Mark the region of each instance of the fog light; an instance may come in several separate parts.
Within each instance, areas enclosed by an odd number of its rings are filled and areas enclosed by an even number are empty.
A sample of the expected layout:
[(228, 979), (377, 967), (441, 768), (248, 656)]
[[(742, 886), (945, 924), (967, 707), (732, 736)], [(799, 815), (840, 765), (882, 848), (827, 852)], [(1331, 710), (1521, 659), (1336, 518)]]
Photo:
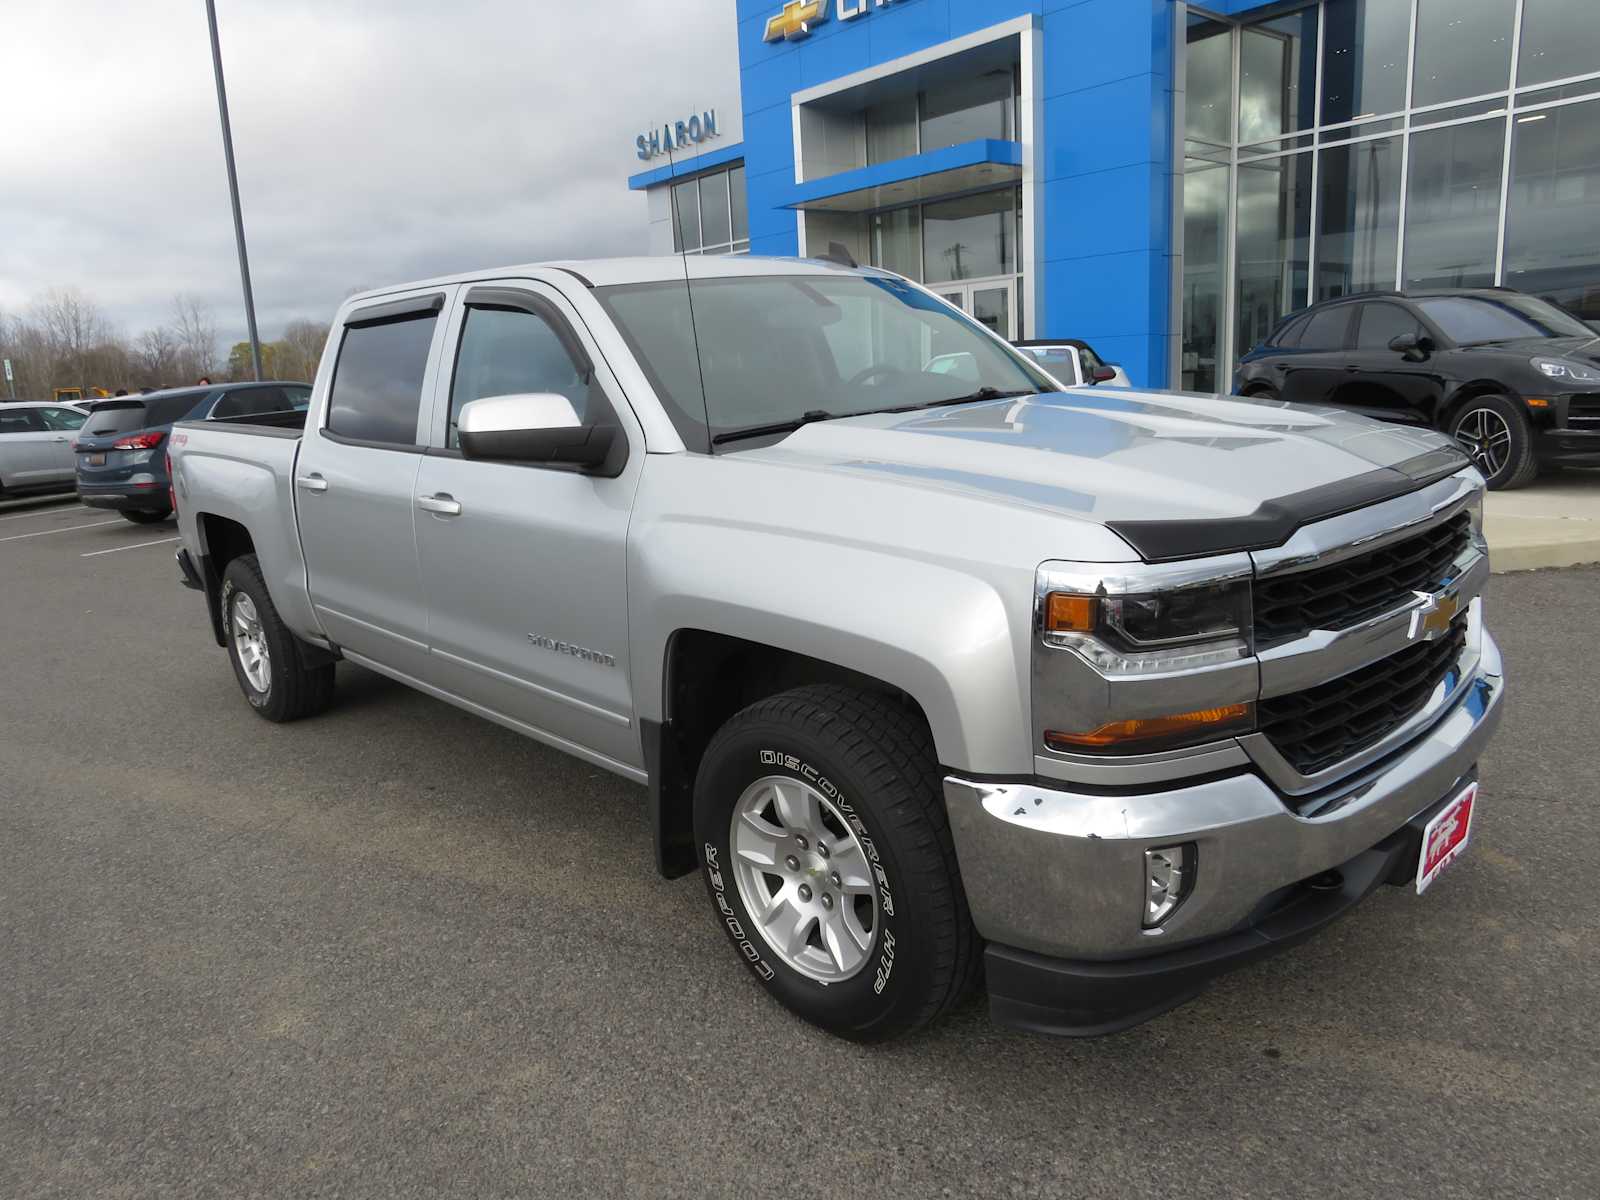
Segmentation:
[(1149, 930), (1160, 926), (1181, 904), (1191, 891), (1195, 872), (1196, 849), (1193, 842), (1178, 845), (1148, 849), (1144, 852), (1145, 861), (1146, 897), (1143, 926)]

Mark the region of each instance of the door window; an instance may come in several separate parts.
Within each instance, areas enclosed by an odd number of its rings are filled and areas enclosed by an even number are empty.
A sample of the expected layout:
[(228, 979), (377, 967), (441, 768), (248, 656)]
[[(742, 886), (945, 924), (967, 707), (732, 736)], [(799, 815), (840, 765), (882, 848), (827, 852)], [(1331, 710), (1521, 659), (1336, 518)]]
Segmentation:
[(1301, 339), (1301, 348), (1309, 350), (1330, 350), (1344, 348), (1350, 313), (1349, 305), (1340, 305), (1314, 313), (1307, 324)]
[(45, 408), (37, 410), (46, 428), (59, 431), (74, 430), (80, 428), (86, 419), (86, 414), (68, 408)]
[(417, 426), (421, 403), (422, 386), (437, 315), (432, 311), (382, 321), (346, 326), (330, 391), (328, 431), (354, 440), (401, 446), (417, 445)]
[(34, 409), (19, 409), (7, 410), (0, 407), (0, 436), (43, 431), (46, 427)]
[(1356, 345), (1358, 349), (1387, 349), (1391, 340), (1395, 337), (1404, 334), (1416, 336), (1421, 333), (1419, 322), (1410, 312), (1398, 305), (1383, 303), (1370, 303), (1362, 306)]
[(527, 393), (554, 393), (567, 397), (581, 419), (587, 419), (593, 371), (577, 364), (551, 323), (543, 315), (523, 309), (473, 306), (468, 309), (463, 327), (451, 390), (447, 446), (456, 447), (458, 413), (467, 402), (485, 397)]

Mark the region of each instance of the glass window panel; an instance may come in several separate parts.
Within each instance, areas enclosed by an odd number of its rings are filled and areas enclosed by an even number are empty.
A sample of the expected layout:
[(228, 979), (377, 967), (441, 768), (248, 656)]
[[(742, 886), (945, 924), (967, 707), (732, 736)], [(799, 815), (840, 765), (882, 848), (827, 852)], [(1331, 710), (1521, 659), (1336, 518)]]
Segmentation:
[(555, 393), (568, 398), (581, 419), (587, 413), (590, 384), (589, 373), (580, 371), (554, 327), (540, 315), (522, 310), (469, 307), (462, 330), (451, 387), (446, 445), (458, 446), (458, 417), (463, 405), (483, 397), (527, 393)]
[(1590, 322), (1600, 321), (1600, 100), (1592, 100), (1516, 117), (1513, 131), (1512, 170), (1507, 211), (1504, 284), (1556, 302)]
[(1384, 303), (1362, 304), (1357, 328), (1356, 349), (1387, 349), (1390, 341), (1395, 337), (1403, 334), (1418, 335), (1423, 331), (1416, 317), (1400, 305)]
[(1409, 5), (1393, 0), (1329, 0), (1325, 3), (1321, 123), (1327, 125), (1404, 108), (1410, 13)]
[(1317, 10), (1313, 7), (1242, 29), (1240, 51), (1239, 141), (1252, 142), (1311, 127), (1314, 122)]
[(1375, 289), (1391, 289), (1395, 287), (1401, 150), (1399, 137), (1386, 137), (1319, 150), (1320, 164), (1316, 299)]
[(1419, 0), (1416, 33), (1416, 53), (1412, 103), (1419, 106), (1508, 89), (1515, 0)]
[(926, 152), (983, 138), (1010, 140), (1015, 138), (1012, 95), (1013, 74), (1007, 68), (964, 79), (953, 80), (921, 93), (921, 151)]
[(729, 173), (729, 188), (730, 194), (732, 235), (735, 241), (747, 241), (749, 237), (747, 200), (745, 181), (745, 167), (739, 166), (731, 169)]
[(676, 250), (694, 250), (700, 247), (698, 188), (694, 180), (673, 185), (672, 198), (676, 219)]
[(1502, 119), (1414, 132), (1411, 139), (1407, 203), (1404, 284), (1406, 288), (1490, 286), (1494, 283), (1496, 239), (1505, 127)]
[(700, 178), (698, 187), (703, 245), (718, 246), (725, 245), (731, 241), (728, 187), (728, 176), (724, 171)]
[(1495, 113), (1505, 113), (1508, 102), (1503, 98), (1476, 102), (1414, 114), (1412, 124), (1413, 129), (1442, 122)]
[(1299, 347), (1310, 350), (1339, 349), (1345, 347), (1352, 306), (1347, 303), (1326, 308), (1312, 314), (1301, 336)]
[(1215, 21), (1191, 15), (1187, 31), (1185, 108), (1187, 137), (1218, 144), (1227, 144), (1230, 139), (1232, 91), (1231, 27)]
[(1015, 189), (1008, 188), (925, 205), (922, 214), (924, 250), (923, 262), (928, 281), (977, 278), (1014, 273), (1016, 269), (1015, 220), (1014, 215)]
[(865, 111), (867, 158), (868, 165), (915, 155), (918, 151), (918, 102), (916, 93), (879, 102)]
[(1241, 355), (1262, 341), (1285, 315), (1305, 306), (1309, 281), (1311, 154), (1300, 155), (1244, 165), (1239, 168), (1236, 242), (1237, 334), (1234, 347)]
[(356, 439), (409, 446), (415, 444), (423, 378), (437, 315), (433, 312), (374, 324), (346, 327), (330, 391), (327, 427), (332, 432)]
[(1180, 368), (1181, 387), (1185, 390), (1211, 392), (1218, 390), (1218, 364), (1221, 354), (1223, 268), (1229, 168), (1207, 164), (1191, 165), (1184, 177), (1184, 234), (1181, 361)]
[(1595, 72), (1600, 66), (1600, 18), (1593, 0), (1525, 0), (1521, 30), (1521, 45), (1518, 63), (1518, 85), (1530, 85)]
[(900, 273), (916, 281), (921, 281), (921, 216), (918, 207), (908, 207), (877, 214), (874, 219), (875, 229), (875, 265)]

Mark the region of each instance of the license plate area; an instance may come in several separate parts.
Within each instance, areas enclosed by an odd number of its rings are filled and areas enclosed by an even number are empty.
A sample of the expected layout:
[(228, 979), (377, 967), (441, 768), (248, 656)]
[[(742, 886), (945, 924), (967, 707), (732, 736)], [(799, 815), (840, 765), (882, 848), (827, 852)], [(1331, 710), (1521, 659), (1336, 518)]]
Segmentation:
[(1443, 871), (1457, 860), (1467, 847), (1479, 786), (1475, 782), (1460, 790), (1425, 826), (1422, 835), (1416, 879), (1416, 894), (1422, 894)]
[(104, 466), (107, 460), (105, 452), (99, 452), (95, 453), (90, 453), (85, 456), (85, 463), (89, 466)]

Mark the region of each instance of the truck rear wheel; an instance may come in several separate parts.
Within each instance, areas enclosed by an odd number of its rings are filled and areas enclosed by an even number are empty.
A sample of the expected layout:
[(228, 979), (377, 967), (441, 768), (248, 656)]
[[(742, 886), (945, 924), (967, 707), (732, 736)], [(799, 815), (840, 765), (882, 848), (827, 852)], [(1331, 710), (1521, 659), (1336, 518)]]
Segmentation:
[(256, 713), (273, 722), (285, 722), (323, 712), (332, 702), (335, 670), (332, 662), (308, 667), (302, 646), (279, 617), (268, 593), (255, 555), (242, 555), (228, 563), (221, 585), (221, 609), (228, 653), (239, 685)]
[(798, 1015), (840, 1036), (860, 1041), (882, 1041), (911, 1032), (941, 1015), (965, 993), (975, 978), (981, 956), (957, 869), (931, 737), (917, 713), (893, 698), (844, 686), (801, 687), (758, 702), (733, 717), (716, 733), (701, 762), (695, 785), (694, 814), (699, 856), (716, 916), (744, 962), (772, 995)]

